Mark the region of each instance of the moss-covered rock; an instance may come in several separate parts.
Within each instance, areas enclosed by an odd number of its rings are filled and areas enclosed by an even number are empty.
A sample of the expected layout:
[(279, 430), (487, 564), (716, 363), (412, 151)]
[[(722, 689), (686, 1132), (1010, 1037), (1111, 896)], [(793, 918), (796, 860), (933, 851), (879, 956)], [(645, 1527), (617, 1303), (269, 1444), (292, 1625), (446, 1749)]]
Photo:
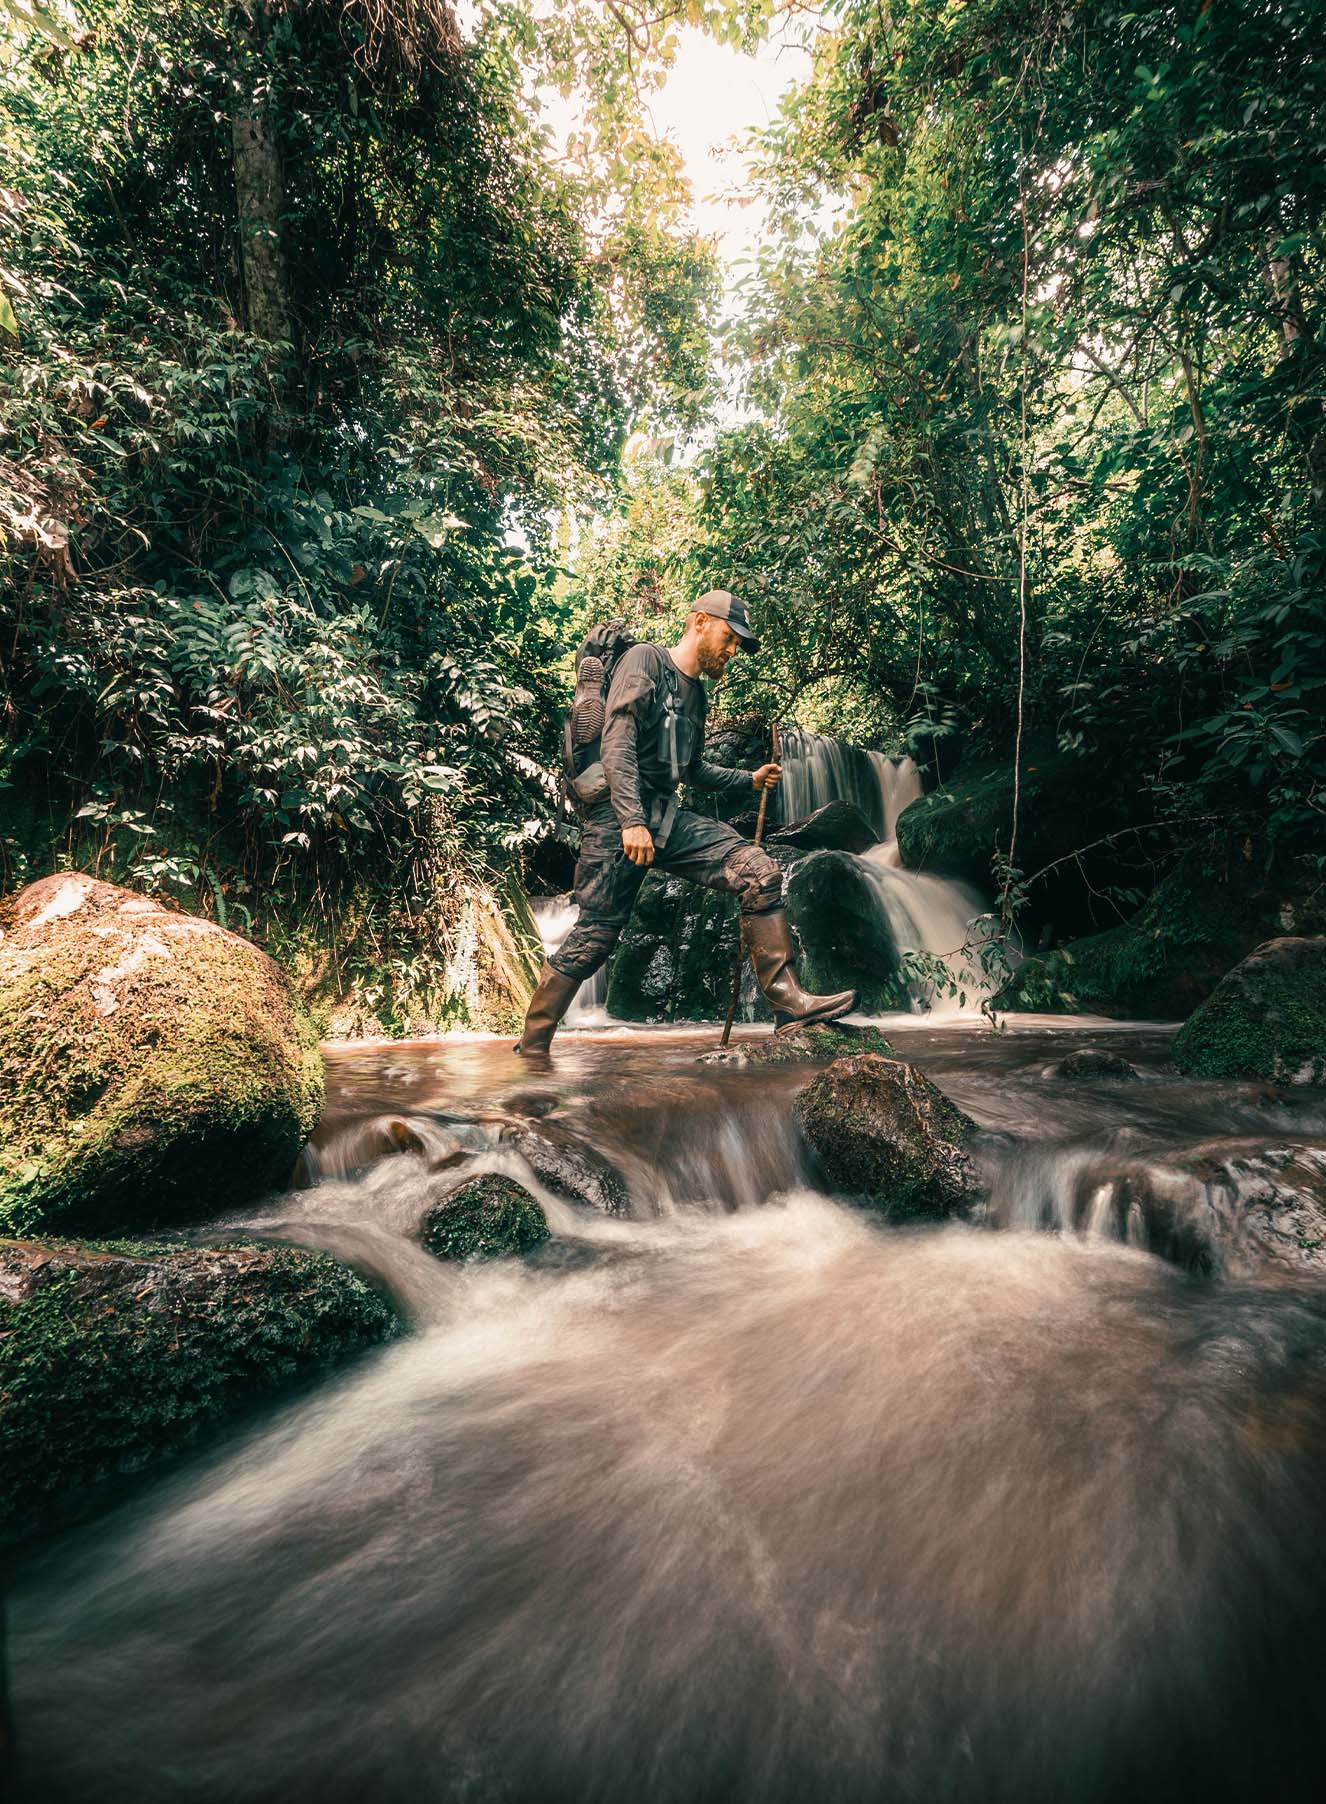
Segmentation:
[(1265, 942), (1226, 975), (1180, 1030), (1173, 1044), (1173, 1056), (1180, 1069), (1194, 1075), (1224, 1078), (1252, 1077), (1276, 1082), (1326, 1082), (1326, 936), (1306, 938), (1285, 936)]
[(801, 947), (800, 978), (805, 988), (824, 995), (851, 988), (859, 992), (861, 1009), (872, 1014), (907, 1005), (899, 952), (868, 864), (843, 851), (812, 852), (796, 860), (786, 884), (785, 906)]
[(214, 925), (80, 873), (44, 878), (0, 903), (0, 1227), (12, 1233), (100, 1231), (168, 1222), (242, 1201), (284, 1181), (321, 1110), (324, 1079), (316, 1032), (275, 964), (250, 943)]
[(533, 1250), (551, 1238), (547, 1222), (538, 1201), (516, 1181), (498, 1174), (487, 1174), (468, 1180), (426, 1213), (421, 1236), (424, 1247), (438, 1258), (450, 1260), (485, 1259), (522, 1254)]
[(1187, 1016), (1213, 989), (1227, 971), (1268, 938), (1291, 928), (1312, 933), (1326, 927), (1326, 894), (1306, 869), (1287, 868), (1268, 874), (1260, 864), (1241, 855), (1225, 870), (1191, 858), (1166, 876), (1129, 922), (1027, 960), (994, 1000), (997, 1009), (1171, 1018)]
[(389, 1303), (357, 1274), (322, 1253), (246, 1243), (204, 1248), (129, 1242), (78, 1244), (47, 1240), (0, 1241), (0, 1535), (8, 1538), (82, 1514), (110, 1482), (173, 1454), (262, 1395), (393, 1335), (399, 1324)]
[(698, 1063), (738, 1066), (818, 1063), (858, 1052), (870, 1052), (889, 1057), (894, 1053), (891, 1043), (877, 1029), (856, 1027), (841, 1021), (816, 1026), (800, 1031), (734, 1042), (726, 1048), (712, 1050), (698, 1056)]
[(831, 1185), (898, 1219), (944, 1216), (972, 1208), (981, 1198), (981, 1181), (968, 1149), (977, 1125), (942, 1094), (919, 1070), (903, 1062), (872, 1054), (837, 1059), (804, 1090), (795, 1105), (798, 1120)]
[(1082, 1047), (1068, 1054), (1046, 1069), (1045, 1076), (1073, 1082), (1090, 1082), (1097, 1081), (1126, 1082), (1139, 1080), (1140, 1074), (1135, 1066), (1119, 1055), (1102, 1048)]

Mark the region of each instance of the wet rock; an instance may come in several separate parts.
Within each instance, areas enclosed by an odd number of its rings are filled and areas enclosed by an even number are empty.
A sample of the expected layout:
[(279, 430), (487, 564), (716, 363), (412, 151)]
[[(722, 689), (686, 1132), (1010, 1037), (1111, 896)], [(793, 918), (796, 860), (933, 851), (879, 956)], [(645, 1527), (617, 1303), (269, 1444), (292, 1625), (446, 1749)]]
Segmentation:
[(802, 1031), (731, 1043), (727, 1048), (716, 1048), (699, 1056), (696, 1062), (740, 1067), (820, 1062), (859, 1052), (872, 1052), (891, 1058), (893, 1046), (878, 1030), (839, 1022), (811, 1027)]
[(861, 811), (851, 802), (839, 799), (822, 806), (800, 820), (774, 832), (770, 837), (773, 842), (808, 851), (825, 849), (859, 854), (879, 843), (879, 836)]
[(1285, 937), (1266, 941), (1227, 974), (1183, 1026), (1173, 1043), (1173, 1056), (1181, 1071), (1205, 1077), (1250, 1077), (1290, 1083), (1321, 1083), (1326, 1080), (1326, 937)]
[(0, 1464), (0, 1536), (14, 1536), (86, 1513), (113, 1479), (158, 1462), (267, 1392), (391, 1337), (400, 1327), (391, 1305), (359, 1275), (322, 1253), (248, 1243), (208, 1248), (129, 1242), (78, 1244), (53, 1240), (0, 1240), (0, 1428), (6, 1453)]
[[(724, 1017), (731, 994), (733, 956), (737, 945), (736, 903), (731, 896), (653, 871), (647, 877), (608, 971), (607, 1012), (618, 1020), (711, 1020)], [(759, 1014), (769, 1018), (761, 997)]]
[(899, 953), (867, 866), (847, 852), (823, 851), (809, 854), (796, 863), (786, 884), (785, 904), (802, 950), (800, 976), (805, 987), (821, 994), (857, 988), (864, 1012), (876, 1013), (906, 1005)]
[(422, 1245), (438, 1258), (450, 1260), (485, 1259), (522, 1254), (537, 1248), (551, 1237), (544, 1213), (535, 1198), (515, 1180), (498, 1174), (487, 1174), (468, 1180), (427, 1212), (422, 1227)]
[(1119, 1055), (1101, 1048), (1083, 1047), (1070, 1053), (1045, 1069), (1044, 1076), (1072, 1081), (1139, 1081), (1142, 1075), (1135, 1066)]
[(944, 1216), (965, 1211), (980, 1202), (983, 1188), (967, 1147), (977, 1127), (915, 1067), (873, 1053), (838, 1059), (810, 1083), (796, 1103), (796, 1117), (832, 1186), (863, 1198), (895, 1218)]
[(1162, 1238), (1167, 1232), (1180, 1246), (1186, 1240), (1197, 1248), (1183, 1263), (1205, 1275), (1233, 1279), (1288, 1272), (1326, 1274), (1326, 1152), (1316, 1148), (1230, 1147), (1227, 1142), (1194, 1149), (1177, 1162), (1201, 1186), (1200, 1194), (1183, 1205), (1182, 1193), (1162, 1192), (1152, 1199), (1150, 1224), (1156, 1251), (1167, 1251)]
[(546, 1121), (536, 1128), (526, 1123), (509, 1124), (500, 1131), (500, 1144), (522, 1156), (541, 1183), (552, 1193), (611, 1215), (627, 1215), (630, 1211), (628, 1188), (621, 1174), (593, 1149)]
[(0, 904), (0, 1226), (14, 1232), (140, 1226), (213, 1212), (285, 1183), (322, 1106), (323, 1068), (316, 1032), (279, 970), (257, 947), (213, 924), (79, 873), (43, 878)]

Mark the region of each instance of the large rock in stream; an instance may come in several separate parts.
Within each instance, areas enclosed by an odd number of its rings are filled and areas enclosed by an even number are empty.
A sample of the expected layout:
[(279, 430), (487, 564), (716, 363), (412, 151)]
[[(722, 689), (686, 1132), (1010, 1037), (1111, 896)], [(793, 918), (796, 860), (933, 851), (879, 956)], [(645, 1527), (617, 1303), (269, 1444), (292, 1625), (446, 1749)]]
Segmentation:
[(808, 854), (796, 861), (785, 887), (785, 904), (802, 949), (800, 976), (805, 987), (814, 992), (831, 994), (844, 989), (858, 989), (862, 1010), (876, 1014), (907, 1005), (898, 948), (885, 911), (881, 893), (868, 864), (847, 852), (827, 850)]
[(75, 1245), (52, 1240), (3, 1240), (0, 1254), (0, 1540), (84, 1514), (121, 1477), (164, 1459), (261, 1396), (392, 1336), (400, 1325), (390, 1304), (360, 1276), (322, 1253), (248, 1243), (209, 1248), (126, 1242)]
[(1181, 1071), (1213, 1078), (1257, 1077), (1279, 1082), (1320, 1084), (1326, 1080), (1326, 937), (1285, 937), (1266, 941), (1227, 974), (1181, 1028), (1173, 1043), (1173, 1055)]
[(23, 1234), (47, 1231), (86, 1233), (164, 1223), (238, 1204), (284, 1182), (321, 1109), (324, 1079), (316, 1031), (274, 963), (251, 943), (215, 925), (81, 873), (44, 878), (0, 903), (0, 1230)]
[(785, 845), (804, 851), (827, 849), (856, 854), (863, 853), (879, 843), (879, 836), (855, 803), (839, 798), (818, 808), (802, 819), (776, 830), (769, 836), (772, 843)]
[(981, 1178), (967, 1148), (978, 1127), (915, 1067), (900, 1061), (869, 1053), (838, 1059), (810, 1083), (798, 1100), (795, 1114), (831, 1185), (898, 1219), (946, 1216), (967, 1211), (982, 1200)]

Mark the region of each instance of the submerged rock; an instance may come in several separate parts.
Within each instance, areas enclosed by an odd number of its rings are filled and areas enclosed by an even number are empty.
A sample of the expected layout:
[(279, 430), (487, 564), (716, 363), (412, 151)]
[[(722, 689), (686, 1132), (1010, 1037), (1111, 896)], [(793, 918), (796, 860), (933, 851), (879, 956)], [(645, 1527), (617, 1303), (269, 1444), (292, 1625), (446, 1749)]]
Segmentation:
[(814, 810), (802, 819), (779, 829), (769, 836), (773, 842), (804, 850), (827, 849), (859, 854), (879, 843), (879, 836), (865, 816), (854, 803), (839, 798)]
[(389, 1303), (360, 1276), (323, 1253), (247, 1243), (205, 1248), (130, 1242), (79, 1244), (48, 1240), (0, 1240), (0, 1433), (5, 1451), (0, 1466), (0, 1535), (12, 1536), (84, 1513), (106, 1482), (159, 1461), (266, 1392), (392, 1336), (400, 1325)]
[(977, 1125), (942, 1094), (919, 1070), (909, 1064), (872, 1054), (837, 1059), (806, 1088), (795, 1105), (798, 1120), (831, 1185), (861, 1197), (893, 1217), (942, 1216), (967, 1210), (981, 1200), (982, 1188), (976, 1167), (967, 1149)]
[(740, 1066), (821, 1062), (856, 1052), (872, 1052), (891, 1058), (893, 1046), (879, 1030), (840, 1022), (815, 1026), (801, 1031), (738, 1042), (699, 1055), (697, 1063)]
[(486, 1174), (468, 1180), (426, 1213), (421, 1239), (425, 1249), (439, 1258), (449, 1260), (486, 1259), (522, 1254), (538, 1247), (551, 1238), (544, 1212), (534, 1197), (515, 1180), (498, 1174)]
[(0, 903), (0, 1226), (12, 1232), (139, 1226), (205, 1214), (285, 1183), (322, 1106), (323, 1070), (316, 1032), (275, 964), (252, 944), (210, 923), (80, 873), (45, 878)]
[(510, 1124), (500, 1131), (500, 1143), (523, 1157), (541, 1183), (553, 1193), (611, 1215), (627, 1215), (630, 1211), (628, 1187), (620, 1173), (593, 1149), (551, 1123), (543, 1122), (538, 1127), (525, 1123)]
[(1173, 1044), (1173, 1056), (1181, 1071), (1205, 1077), (1253, 1077), (1289, 1083), (1321, 1083), (1326, 1080), (1326, 937), (1278, 937), (1258, 947), (1227, 975), (1181, 1028)]
[(1044, 1076), (1072, 1081), (1140, 1081), (1141, 1074), (1135, 1066), (1119, 1055), (1104, 1049), (1093, 1047), (1084, 1047), (1076, 1050), (1046, 1068)]

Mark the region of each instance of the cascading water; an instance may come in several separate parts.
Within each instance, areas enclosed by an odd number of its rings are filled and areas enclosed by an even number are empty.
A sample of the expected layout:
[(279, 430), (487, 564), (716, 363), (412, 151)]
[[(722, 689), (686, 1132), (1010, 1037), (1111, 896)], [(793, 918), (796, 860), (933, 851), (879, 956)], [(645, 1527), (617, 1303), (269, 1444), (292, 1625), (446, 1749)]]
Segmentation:
[[(993, 1034), (918, 1018), (900, 1026), (901, 1045), (987, 1130), (978, 1148), (1002, 1231), (957, 1223), (898, 1229), (816, 1193), (794, 1130), (793, 1101), (807, 1071), (700, 1066), (675, 1036), (572, 1041), (554, 1074), (519, 1070), (502, 1040), (341, 1051), (330, 1058), (328, 1117), (316, 1136), (327, 1181), (221, 1226), (325, 1247), (375, 1273), (409, 1311), (411, 1333), (169, 1475), (26, 1564), (8, 1600), (20, 1804), (792, 1804), (1118, 1804), (1311, 1804), (1326, 1778), (1318, 1720), (1326, 1606), (1326, 1302), (1304, 1268), (1205, 1284), (1153, 1255), (1154, 1214), (1104, 1189), (1111, 1157), (1136, 1201), (1138, 1172), (1183, 1174), (1193, 1142), (1260, 1134), (1326, 1171), (1326, 1096), (1305, 1094), (1277, 1115), (1252, 1086), (1193, 1085), (1166, 1071), (1167, 1032), (1119, 1028), (1112, 1039), (1144, 1068), (1143, 1081), (1110, 1086), (1059, 1082), (1052, 1061), (1074, 1043), (1063, 1022)], [(455, 1267), (423, 1251), (417, 1223), (455, 1179), (457, 1157), (529, 1184), (558, 1236), (537, 1258)], [(548, 1193), (501, 1135), (517, 1119), (531, 1132), (570, 1132), (629, 1176), (633, 1214), (610, 1218)]]
[(903, 809), (923, 794), (920, 772), (910, 756), (897, 761), (824, 735), (789, 729), (783, 737), (783, 819), (792, 822), (831, 802), (843, 799), (855, 805), (882, 838), (858, 859), (898, 950), (942, 962), (956, 987), (952, 996), (922, 975), (910, 985), (914, 1005), (948, 1013), (988, 993), (988, 984), (973, 953), (989, 929), (981, 922), (988, 909), (976, 890), (958, 881), (902, 869), (897, 840), (897, 820)]
[[(556, 952), (574, 927), (579, 911), (570, 894), (531, 898), (531, 908), (546, 959)], [(602, 1025), (610, 1019), (606, 1009), (608, 970), (606, 965), (581, 985), (564, 1019), (564, 1026), (574, 1029)]]

